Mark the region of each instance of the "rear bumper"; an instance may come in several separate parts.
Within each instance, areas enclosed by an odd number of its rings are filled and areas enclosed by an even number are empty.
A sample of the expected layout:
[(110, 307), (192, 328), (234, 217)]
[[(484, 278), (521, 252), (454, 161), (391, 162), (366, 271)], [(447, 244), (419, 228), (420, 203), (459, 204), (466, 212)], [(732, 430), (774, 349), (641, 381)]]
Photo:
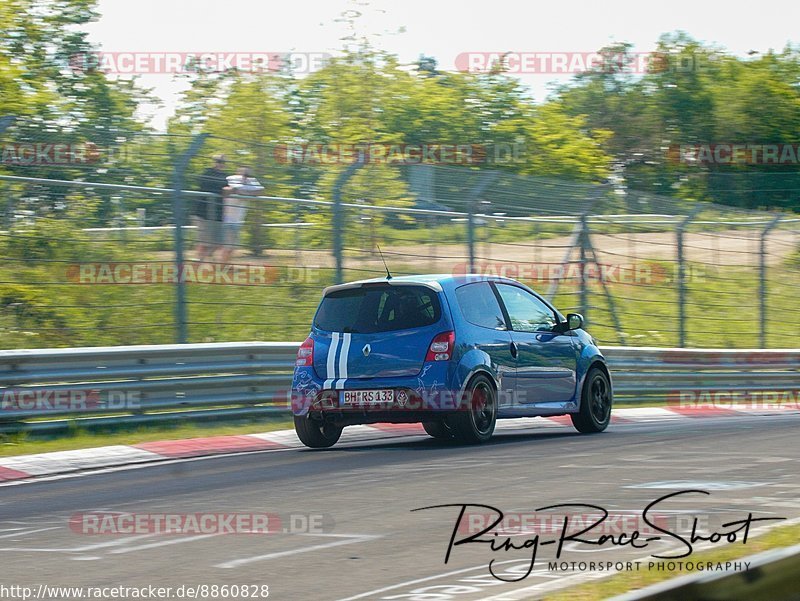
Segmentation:
[(367, 411), (363, 412), (347, 411), (315, 411), (311, 410), (305, 415), (310, 419), (331, 422), (340, 426), (359, 425), (378, 423), (392, 423), (396, 424), (421, 422), (441, 420), (451, 412), (433, 411)]
[[(423, 421), (424, 417), (437, 416), (455, 411), (459, 405), (459, 387), (453, 386), (450, 362), (427, 362), (417, 376), (355, 379), (347, 379), (340, 389), (324, 388), (324, 381), (316, 376), (312, 368), (300, 367), (295, 369), (291, 394), (292, 413), (297, 416), (307, 415), (334, 419), (338, 422), (353, 424), (383, 422), (405, 423)], [(390, 402), (368, 402), (361, 404), (346, 404), (343, 392), (355, 390), (395, 390), (394, 400)]]

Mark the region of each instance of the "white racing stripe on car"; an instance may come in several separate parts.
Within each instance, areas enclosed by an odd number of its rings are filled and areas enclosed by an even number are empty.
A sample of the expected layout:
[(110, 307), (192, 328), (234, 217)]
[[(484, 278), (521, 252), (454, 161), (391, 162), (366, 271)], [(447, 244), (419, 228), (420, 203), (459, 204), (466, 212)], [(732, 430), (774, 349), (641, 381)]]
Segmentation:
[(347, 364), (351, 340), (351, 333), (343, 333), (342, 347), (339, 362), (339, 378), (334, 387), (339, 390), (343, 389), (346, 380), (348, 376), (347, 368)]
[(331, 336), (331, 340), (328, 351), (326, 367), (326, 379), (323, 385), (323, 389), (327, 390), (333, 388), (333, 383), (336, 377), (335, 368), (335, 362), (339, 339), (339, 332), (333, 332)]

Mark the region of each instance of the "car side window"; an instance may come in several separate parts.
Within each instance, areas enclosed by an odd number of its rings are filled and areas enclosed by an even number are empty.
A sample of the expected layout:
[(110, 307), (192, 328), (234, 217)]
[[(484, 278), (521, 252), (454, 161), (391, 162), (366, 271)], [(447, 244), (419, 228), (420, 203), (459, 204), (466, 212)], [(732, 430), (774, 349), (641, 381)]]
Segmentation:
[(499, 330), (506, 330), (506, 325), (501, 308), (491, 287), (487, 282), (479, 282), (462, 286), (456, 289), (456, 299), (464, 317), (468, 322), (481, 327)]
[(547, 305), (538, 298), (521, 288), (505, 284), (497, 284), (496, 286), (509, 315), (513, 330), (523, 332), (531, 332), (550, 331), (557, 323), (555, 314)]

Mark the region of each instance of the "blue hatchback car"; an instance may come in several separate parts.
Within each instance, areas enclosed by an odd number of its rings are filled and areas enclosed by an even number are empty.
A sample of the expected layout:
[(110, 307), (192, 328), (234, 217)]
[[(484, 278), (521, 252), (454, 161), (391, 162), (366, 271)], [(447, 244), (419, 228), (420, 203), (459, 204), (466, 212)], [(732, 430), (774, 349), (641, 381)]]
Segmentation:
[(312, 448), (329, 447), (337, 442), (344, 426), (381, 422), (402, 423), (421, 422), (427, 433), (436, 438), (450, 438), (467, 443), (483, 443), (491, 438), (498, 418), (569, 415), (575, 428), (582, 433), (602, 432), (609, 423), (612, 404), (612, 383), (606, 361), (592, 337), (582, 329), (583, 319), (578, 313), (565, 316), (531, 289), (512, 279), (488, 276), (418, 275), (360, 281), (327, 287), (313, 321), (311, 333), (298, 350), (292, 388), (292, 402), (296, 432), (303, 443)]

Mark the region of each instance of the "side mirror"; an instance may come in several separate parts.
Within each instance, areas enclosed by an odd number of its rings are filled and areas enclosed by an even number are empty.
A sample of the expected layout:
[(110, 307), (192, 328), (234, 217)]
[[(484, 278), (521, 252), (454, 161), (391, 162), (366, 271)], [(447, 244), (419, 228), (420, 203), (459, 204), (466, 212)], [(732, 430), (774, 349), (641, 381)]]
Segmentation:
[(583, 327), (584, 323), (584, 319), (582, 315), (577, 313), (569, 313), (567, 316), (567, 331), (579, 329)]

